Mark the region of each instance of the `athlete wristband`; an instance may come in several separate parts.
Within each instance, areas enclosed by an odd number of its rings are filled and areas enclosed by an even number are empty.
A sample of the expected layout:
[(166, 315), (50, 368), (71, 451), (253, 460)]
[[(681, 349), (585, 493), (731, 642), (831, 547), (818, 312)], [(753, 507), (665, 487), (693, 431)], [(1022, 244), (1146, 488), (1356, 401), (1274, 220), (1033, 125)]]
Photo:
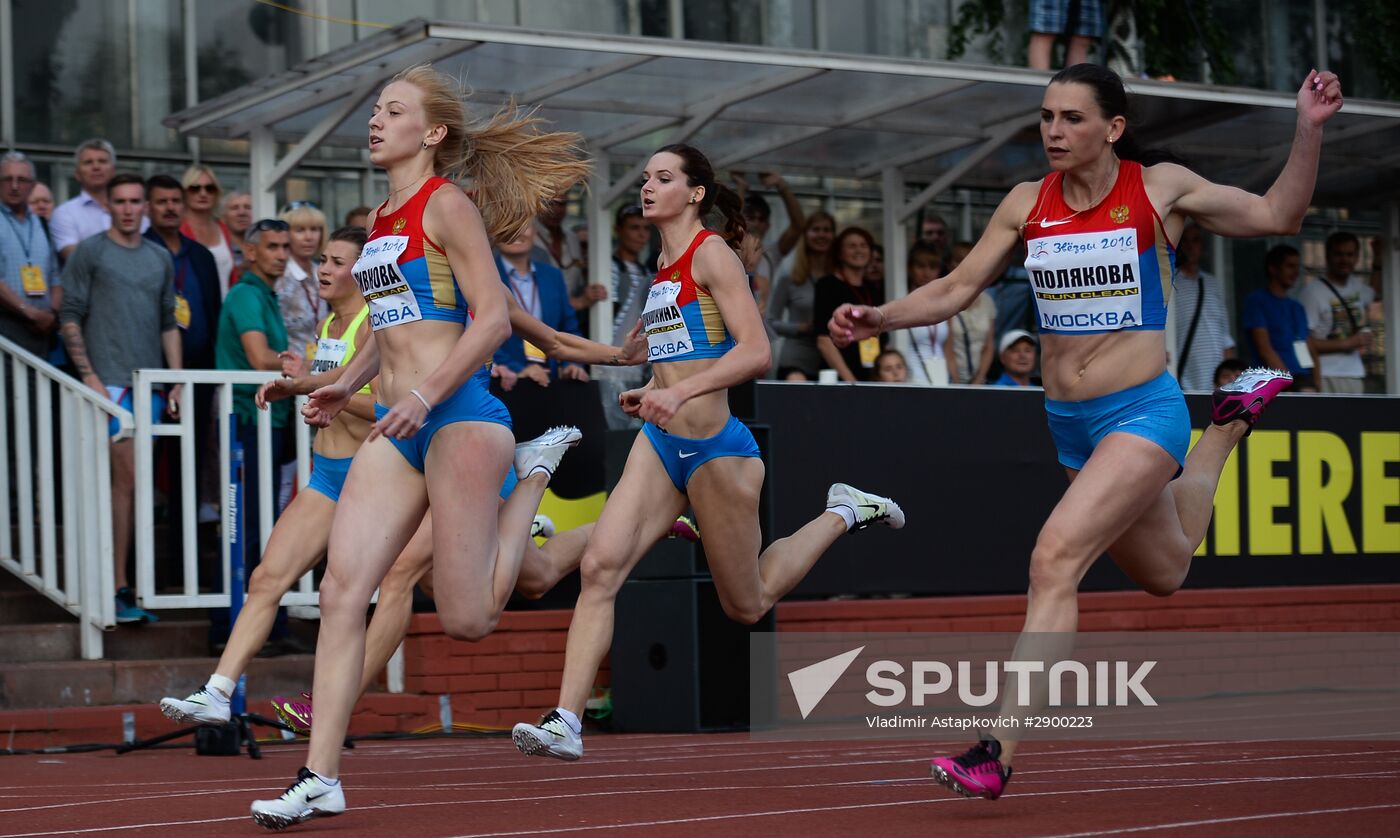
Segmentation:
[(423, 405), (426, 411), (431, 412), (432, 407), (423, 395), (415, 388), (415, 389), (410, 390), (411, 395), (415, 396)]
[(870, 310), (880, 314), (881, 318), (881, 322), (877, 329), (877, 334), (880, 334), (884, 332), (887, 321), (887, 316), (878, 305), (870, 308)]

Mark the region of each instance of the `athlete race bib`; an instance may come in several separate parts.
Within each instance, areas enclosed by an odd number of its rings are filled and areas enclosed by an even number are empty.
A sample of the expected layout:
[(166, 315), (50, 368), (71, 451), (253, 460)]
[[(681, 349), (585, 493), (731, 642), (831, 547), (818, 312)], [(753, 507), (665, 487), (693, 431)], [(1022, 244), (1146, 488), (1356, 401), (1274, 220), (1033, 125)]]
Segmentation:
[(1036, 238), (1029, 243), (1025, 266), (1029, 274), (1043, 330), (1063, 332), (1102, 332), (1134, 327), (1142, 325), (1142, 292), (1139, 274), (1137, 231), (1131, 227), (1104, 233), (1078, 233)]
[(657, 282), (650, 287), (647, 300), (642, 314), (643, 326), (646, 332), (648, 345), (648, 357), (650, 361), (666, 360), (687, 354), (695, 348), (677, 301), (682, 287), (680, 282)]
[(384, 236), (367, 242), (353, 269), (353, 274), (369, 307), (372, 330), (377, 330), (423, 319), (418, 302), (398, 264), (409, 243), (408, 236)]
[(348, 342), (323, 336), (318, 340), (309, 372), (314, 375), (338, 368), (341, 366), (348, 351)]

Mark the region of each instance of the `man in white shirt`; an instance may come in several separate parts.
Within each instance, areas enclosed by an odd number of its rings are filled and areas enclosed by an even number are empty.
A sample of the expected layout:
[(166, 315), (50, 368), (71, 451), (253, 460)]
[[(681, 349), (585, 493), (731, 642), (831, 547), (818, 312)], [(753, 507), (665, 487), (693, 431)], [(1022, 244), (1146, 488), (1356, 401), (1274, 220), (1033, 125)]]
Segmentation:
[(1171, 307), (1174, 311), (1176, 345), (1174, 356), (1178, 380), (1183, 391), (1213, 391), (1215, 369), (1223, 359), (1235, 356), (1235, 343), (1230, 330), (1230, 320), (1224, 297), (1223, 286), (1219, 279), (1199, 268), (1203, 249), (1202, 232), (1198, 226), (1191, 224), (1184, 229), (1177, 249), (1176, 272), (1173, 279)]
[(1373, 300), (1374, 291), (1366, 281), (1352, 273), (1359, 257), (1359, 241), (1354, 234), (1336, 231), (1326, 241), (1326, 274), (1309, 283), (1298, 296), (1307, 314), (1310, 347), (1316, 352), (1320, 364), (1322, 392), (1328, 393), (1361, 394), (1364, 390), (1365, 369), (1361, 353), (1369, 351), (1373, 340), (1372, 332), (1366, 328), (1365, 311)]
[[(55, 208), (50, 220), (49, 229), (53, 244), (61, 259), (66, 262), (78, 244), (85, 239), (108, 230), (112, 224), (107, 204), (107, 185), (115, 173), (116, 153), (111, 143), (101, 138), (93, 138), (82, 143), (75, 150), (75, 177), (82, 190), (78, 195)], [(149, 220), (143, 216), (140, 229), (143, 234), (149, 226)]]

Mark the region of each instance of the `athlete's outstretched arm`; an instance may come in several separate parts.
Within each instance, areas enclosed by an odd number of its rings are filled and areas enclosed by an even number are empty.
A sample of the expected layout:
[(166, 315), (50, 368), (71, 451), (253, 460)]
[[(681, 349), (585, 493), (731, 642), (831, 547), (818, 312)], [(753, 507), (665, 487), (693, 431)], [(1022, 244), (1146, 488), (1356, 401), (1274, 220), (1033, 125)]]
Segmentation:
[(837, 308), (827, 326), (832, 341), (839, 347), (889, 331), (944, 322), (973, 303), (979, 293), (998, 277), (1007, 259), (1015, 252), (1020, 240), (1020, 228), (1030, 212), (1038, 192), (1038, 183), (1020, 183), (1003, 199), (982, 236), (962, 263), (945, 278), (928, 284), (903, 298), (874, 307), (845, 304)]
[(757, 377), (767, 371), (771, 363), (771, 350), (764, 325), (748, 286), (747, 276), (737, 254), (717, 236), (700, 243), (693, 256), (693, 275), (714, 299), (725, 324), (736, 345), (706, 369), (668, 387), (648, 391), (641, 400), (639, 414), (645, 421), (664, 426), (686, 401), (704, 394), (729, 388)]
[(524, 310), (513, 297), (507, 296), (507, 302), (510, 324), (513, 331), (538, 348), (549, 357), (562, 361), (615, 366), (642, 364), (646, 356), (646, 340), (640, 337), (640, 323), (629, 333), (627, 342), (622, 348), (600, 343), (565, 332), (560, 332), (548, 326)]
[(1311, 71), (1297, 95), (1297, 127), (1288, 159), (1283, 170), (1267, 192), (1262, 197), (1237, 188), (1213, 183), (1180, 166), (1163, 164), (1145, 170), (1145, 178), (1154, 190), (1165, 188), (1170, 209), (1198, 220), (1204, 228), (1221, 235), (1240, 237), (1297, 234), (1314, 192), (1324, 123), (1343, 106), (1340, 81), (1334, 73)]

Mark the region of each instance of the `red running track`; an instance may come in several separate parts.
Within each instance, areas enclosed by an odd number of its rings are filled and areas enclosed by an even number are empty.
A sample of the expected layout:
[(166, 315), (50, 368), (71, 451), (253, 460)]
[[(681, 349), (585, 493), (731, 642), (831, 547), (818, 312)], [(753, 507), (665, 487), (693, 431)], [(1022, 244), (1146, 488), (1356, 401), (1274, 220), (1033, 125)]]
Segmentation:
[[(927, 836), (1101, 836), (1143, 833), (1193, 836), (1400, 835), (1400, 743), (1038, 743), (1025, 749), (1006, 797), (996, 803), (952, 796), (928, 778), (927, 759), (932, 753), (961, 750), (967, 743), (755, 742), (743, 734), (591, 736), (586, 759), (572, 764), (517, 755), (507, 737), (361, 743), (345, 756), (342, 769), (350, 811), (337, 818), (313, 821), (290, 831), (324, 836), (383, 835), (405, 838), (452, 836), (622, 835), (627, 836)], [(246, 814), (251, 800), (278, 794), (304, 760), (305, 744), (265, 747), (264, 759), (199, 757), (191, 750), (0, 757), (0, 838), (67, 835), (246, 836), (265, 834)]]

